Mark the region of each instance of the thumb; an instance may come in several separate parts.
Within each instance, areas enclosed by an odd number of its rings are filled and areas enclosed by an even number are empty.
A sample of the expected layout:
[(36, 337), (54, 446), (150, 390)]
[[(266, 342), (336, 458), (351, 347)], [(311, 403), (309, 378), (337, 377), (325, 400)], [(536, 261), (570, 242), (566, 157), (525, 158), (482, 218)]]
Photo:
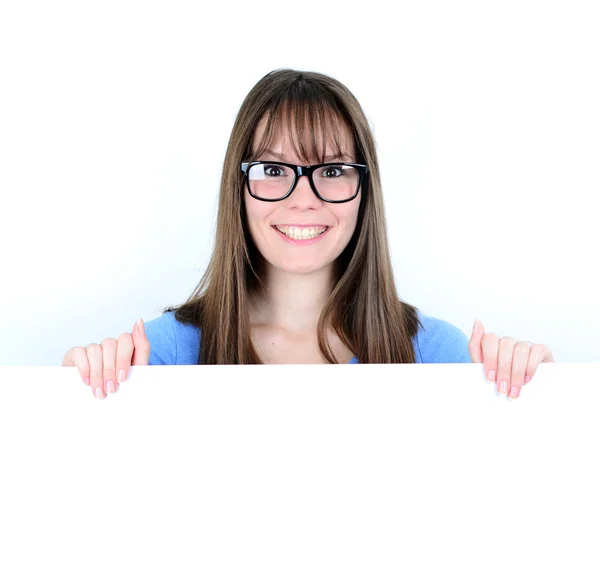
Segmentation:
[(134, 346), (132, 365), (148, 365), (150, 354), (150, 344), (147, 338), (145, 331), (143, 319), (141, 318), (134, 326), (132, 334)]
[(468, 344), (468, 348), (472, 362), (475, 363), (483, 363), (482, 339), (485, 334), (485, 331), (482, 323), (476, 318), (474, 325), (472, 334)]

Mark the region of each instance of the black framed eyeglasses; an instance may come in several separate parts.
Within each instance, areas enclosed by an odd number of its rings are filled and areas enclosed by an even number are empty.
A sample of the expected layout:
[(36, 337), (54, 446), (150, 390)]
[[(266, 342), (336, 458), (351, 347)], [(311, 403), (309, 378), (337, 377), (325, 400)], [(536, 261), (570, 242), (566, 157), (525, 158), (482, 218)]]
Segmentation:
[(283, 200), (289, 196), (297, 185), (299, 177), (303, 175), (307, 175), (311, 187), (316, 196), (323, 201), (331, 203), (343, 203), (353, 200), (358, 195), (363, 179), (368, 172), (368, 167), (363, 164), (336, 162), (305, 166), (273, 161), (241, 162), (241, 169), (244, 173), (246, 186), (251, 196), (258, 200), (271, 202)]

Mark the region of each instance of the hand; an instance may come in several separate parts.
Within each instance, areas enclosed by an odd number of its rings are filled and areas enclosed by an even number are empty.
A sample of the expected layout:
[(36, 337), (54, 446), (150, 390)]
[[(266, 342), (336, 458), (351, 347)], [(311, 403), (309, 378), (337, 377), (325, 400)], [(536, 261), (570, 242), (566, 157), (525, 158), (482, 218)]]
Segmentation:
[(542, 344), (535, 344), (525, 341), (519, 341), (510, 337), (499, 338), (495, 333), (485, 333), (482, 323), (476, 320), (468, 347), (472, 362), (484, 364), (484, 374), (489, 382), (495, 382), (500, 393), (509, 393), (509, 397), (515, 399), (519, 396), (522, 386), (531, 380), (539, 365), (546, 362), (555, 362), (552, 354), (548, 347)]
[(133, 333), (122, 333), (118, 339), (109, 338), (104, 340), (101, 344), (92, 343), (86, 347), (79, 346), (73, 347), (64, 355), (62, 366), (76, 366), (84, 383), (91, 386), (92, 392), (97, 398), (102, 399), (106, 397), (106, 392), (113, 393), (117, 391), (117, 384), (126, 380), (132, 365), (149, 365), (150, 345), (145, 333), (144, 323), (141, 318), (134, 326)]

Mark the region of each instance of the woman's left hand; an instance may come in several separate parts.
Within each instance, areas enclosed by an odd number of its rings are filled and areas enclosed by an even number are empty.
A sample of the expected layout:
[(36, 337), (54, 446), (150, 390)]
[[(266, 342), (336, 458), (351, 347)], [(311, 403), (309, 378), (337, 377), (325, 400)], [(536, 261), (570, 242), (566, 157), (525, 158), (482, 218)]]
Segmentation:
[(495, 333), (485, 333), (482, 322), (476, 320), (468, 347), (472, 362), (484, 364), (484, 374), (489, 382), (495, 382), (499, 393), (509, 393), (509, 397), (514, 399), (519, 396), (522, 386), (531, 380), (539, 365), (546, 362), (555, 362), (552, 354), (548, 347), (542, 344), (535, 344), (525, 341), (519, 341), (510, 337), (499, 338)]

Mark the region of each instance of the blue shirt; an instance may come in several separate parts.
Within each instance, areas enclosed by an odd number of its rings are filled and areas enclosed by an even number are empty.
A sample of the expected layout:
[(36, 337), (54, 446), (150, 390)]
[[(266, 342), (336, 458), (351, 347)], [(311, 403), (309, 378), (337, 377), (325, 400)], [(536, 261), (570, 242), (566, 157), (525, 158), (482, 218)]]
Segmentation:
[[(194, 325), (181, 323), (176, 320), (173, 312), (168, 312), (152, 320), (144, 322), (145, 330), (151, 349), (149, 361), (149, 365), (197, 365), (200, 345), (200, 330)], [(417, 311), (418, 316), (424, 328), (419, 327), (417, 335), (412, 339), (417, 363), (472, 363), (468, 348), (468, 338), (460, 329), (446, 321), (427, 316)], [(350, 362), (355, 364), (359, 362), (355, 356)]]

